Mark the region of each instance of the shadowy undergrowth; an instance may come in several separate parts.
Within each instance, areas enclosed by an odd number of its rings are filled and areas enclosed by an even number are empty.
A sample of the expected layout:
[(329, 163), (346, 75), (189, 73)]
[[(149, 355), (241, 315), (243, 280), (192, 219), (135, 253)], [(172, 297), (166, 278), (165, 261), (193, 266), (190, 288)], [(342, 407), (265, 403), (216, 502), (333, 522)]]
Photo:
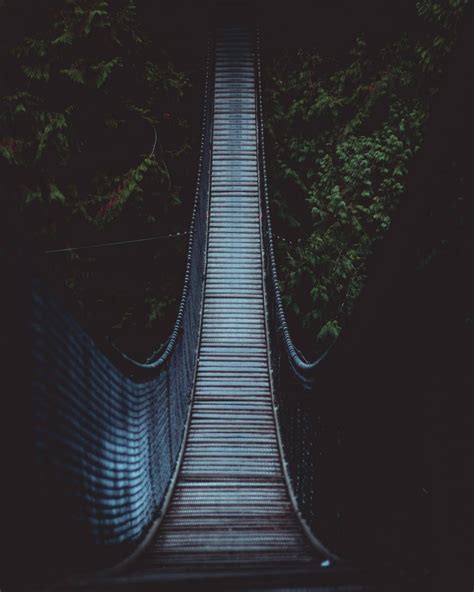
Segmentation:
[(149, 8), (142, 0), (55, 0), (44, 5), (23, 0), (5, 1), (0, 8), (2, 24), (2, 63), (3, 91), (0, 101), (0, 156), (1, 176), (10, 226), (6, 231), (5, 245), (28, 242), (41, 273), (80, 310), (80, 316), (103, 335), (111, 336), (123, 350), (143, 358), (165, 340), (172, 326), (183, 281), (186, 241), (184, 237), (117, 246), (44, 254), (44, 251), (159, 236), (188, 230), (193, 193), (199, 129), (205, 38), (193, 56), (178, 51), (164, 32), (167, 24), (149, 18)]
[(384, 41), (363, 33), (357, 35), (349, 52), (336, 58), (306, 44), (304, 49), (283, 51), (267, 58), (264, 92), (268, 154), (269, 183), (277, 242), (280, 282), (285, 304), (298, 341), (310, 345), (313, 354), (322, 351), (336, 339), (348, 317), (366, 280), (368, 259), (377, 241), (384, 236), (404, 194), (413, 158), (422, 145), (424, 130), (443, 78), (468, 0), (421, 0), (415, 3), (412, 21), (397, 39)]

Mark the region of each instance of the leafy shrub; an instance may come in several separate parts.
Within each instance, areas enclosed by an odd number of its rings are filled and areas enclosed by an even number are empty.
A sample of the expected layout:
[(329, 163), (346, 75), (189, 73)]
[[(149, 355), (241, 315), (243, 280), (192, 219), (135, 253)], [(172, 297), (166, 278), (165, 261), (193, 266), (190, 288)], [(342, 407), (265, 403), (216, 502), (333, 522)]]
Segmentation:
[[(189, 208), (183, 210), (183, 186), (189, 193), (193, 134), (190, 126), (192, 73), (179, 68), (170, 54), (155, 40), (156, 34), (140, 17), (141, 2), (133, 0), (55, 0), (42, 7), (23, 1), (23, 11), (14, 6), (21, 18), (7, 18), (13, 4), (7, 0), (0, 9), (4, 14), (2, 31), (9, 40), (3, 55), (4, 93), (0, 100), (0, 166), (11, 219), (17, 219), (16, 230), (33, 243), (34, 251), (131, 239), (182, 231), (187, 223)], [(125, 348), (144, 348), (128, 338), (130, 333), (149, 333), (155, 347), (170, 328), (170, 321), (159, 331), (159, 320), (173, 315), (182, 280), (184, 243), (177, 240), (150, 244), (134, 254), (136, 259), (117, 251), (120, 262), (99, 251), (79, 251), (45, 257), (40, 265), (81, 307), (86, 318), (105, 334), (115, 333)], [(23, 23), (21, 16), (33, 11), (35, 21)], [(8, 35), (7, 27), (17, 28), (14, 35)]]
[(417, 3), (418, 18), (424, 32), (415, 39), (404, 33), (399, 39), (380, 48), (372, 47), (363, 34), (358, 36), (346, 58), (337, 60), (323, 55), (316, 50), (301, 49), (294, 53), (287, 52), (275, 57), (266, 70), (265, 92), (269, 179), (277, 234), (286, 237), (290, 241), (278, 241), (277, 251), (282, 292), (287, 309), (297, 325), (302, 323), (315, 351), (321, 351), (337, 337), (350, 313), (366, 279), (367, 261), (376, 241), (383, 237), (404, 193), (411, 160), (422, 144), (423, 134), (433, 98), (439, 87), (447, 57), (452, 49), (467, 0), (423, 0)]

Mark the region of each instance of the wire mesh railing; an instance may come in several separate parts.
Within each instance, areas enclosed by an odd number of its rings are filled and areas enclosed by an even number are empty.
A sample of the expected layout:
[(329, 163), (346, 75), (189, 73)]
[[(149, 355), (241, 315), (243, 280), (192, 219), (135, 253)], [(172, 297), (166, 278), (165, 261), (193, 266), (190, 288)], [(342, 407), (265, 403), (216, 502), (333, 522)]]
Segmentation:
[(265, 155), (262, 83), (262, 70), (260, 52), (260, 35), (257, 31), (256, 68), (257, 72), (258, 148), (265, 272), (265, 277), (272, 384), (285, 464), (291, 492), (300, 517), (315, 545), (320, 547), (325, 541), (318, 538), (322, 529), (320, 489), (318, 485), (319, 467), (325, 452), (322, 445), (322, 426), (319, 422), (319, 412), (315, 404), (314, 382), (317, 368), (327, 352), (313, 362), (307, 361), (297, 349), (292, 341), (285, 315), (279, 286), (274, 247), (274, 234), (272, 230)]
[(202, 306), (210, 183), (210, 144), (212, 125), (211, 52), (209, 47), (207, 61), (203, 124), (197, 186), (189, 236), (189, 244), (183, 292), (174, 328), (165, 346), (145, 363), (138, 362), (117, 351), (107, 352), (91, 338), (37, 280), (33, 282), (31, 333), (32, 349), (32, 406), (36, 473), (39, 486), (36, 495), (50, 524), (58, 525), (65, 536), (62, 544), (66, 547), (74, 540), (74, 554), (86, 563), (88, 557), (99, 558), (103, 549), (113, 563), (127, 554), (140, 542), (159, 513), (174, 473), (183, 441), (194, 381)]

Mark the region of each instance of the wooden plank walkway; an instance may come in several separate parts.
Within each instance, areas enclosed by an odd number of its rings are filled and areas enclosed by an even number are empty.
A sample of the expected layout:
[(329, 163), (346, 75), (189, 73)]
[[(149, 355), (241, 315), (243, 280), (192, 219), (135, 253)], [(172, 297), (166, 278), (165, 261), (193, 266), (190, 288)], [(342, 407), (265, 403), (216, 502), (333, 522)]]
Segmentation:
[(169, 507), (155, 538), (131, 570), (137, 574), (151, 574), (157, 571), (227, 569), (248, 566), (285, 566), (307, 564), (317, 559), (291, 506), (281, 466), (270, 386), (265, 317), (257, 151), (257, 124), (253, 33), (241, 28), (224, 28), (217, 31), (216, 44), (211, 192), (207, 268), (201, 340), (192, 415), (183, 461)]

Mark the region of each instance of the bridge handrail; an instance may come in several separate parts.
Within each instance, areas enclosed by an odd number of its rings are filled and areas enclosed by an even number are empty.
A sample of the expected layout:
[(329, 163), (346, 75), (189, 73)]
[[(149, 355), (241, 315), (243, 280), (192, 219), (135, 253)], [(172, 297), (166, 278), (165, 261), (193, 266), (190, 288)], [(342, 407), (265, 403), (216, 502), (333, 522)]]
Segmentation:
[[(316, 368), (328, 353), (329, 349), (313, 361), (309, 361), (296, 347), (291, 337), (284, 309), (279, 283), (274, 247), (270, 208), (270, 201), (266, 167), (265, 144), (264, 137), (262, 79), (260, 51), (260, 35), (257, 31), (257, 54), (256, 58), (257, 80), (257, 91), (259, 164), (261, 177), (260, 182), (263, 216), (263, 235), (265, 247), (267, 282), (269, 290), (268, 297), (273, 305), (277, 331), (278, 331), (285, 347), (286, 353), (294, 371), (304, 383), (310, 382)], [(271, 330), (275, 329), (274, 325)]]
[(204, 102), (200, 148), (195, 194), (190, 224), (186, 264), (182, 293), (174, 326), (166, 342), (156, 351), (151, 354), (145, 362), (141, 362), (132, 358), (123, 352), (119, 354), (132, 366), (142, 369), (158, 369), (165, 363), (175, 348), (179, 334), (183, 327), (183, 319), (189, 295), (193, 265), (193, 256), (198, 224), (206, 217), (198, 212), (203, 200), (199, 198), (203, 186), (203, 169), (206, 159), (204, 155), (208, 154), (210, 127), (209, 108), (210, 96), (210, 70), (211, 52), (209, 40), (206, 64), (204, 95)]
[(262, 80), (262, 73), (260, 53), (260, 35), (257, 31), (256, 63), (258, 126), (258, 145), (260, 196), (261, 202), (267, 322), (272, 383), (272, 393), (276, 410), (277, 427), (287, 483), (294, 507), (307, 534), (315, 547), (334, 560), (339, 559), (332, 551), (332, 544), (328, 537), (327, 523), (333, 529), (334, 524), (332, 506), (327, 519), (321, 520), (321, 512), (328, 507), (321, 493), (322, 488), (319, 482), (321, 474), (321, 459), (327, 452), (325, 443), (321, 440), (321, 398), (317, 396), (316, 387), (323, 361), (329, 352), (330, 348), (315, 360), (309, 361), (298, 351), (292, 340), (285, 314), (280, 290), (274, 249), (269, 194), (267, 180), (264, 138)]
[[(24, 315), (28, 342), (31, 347), (31, 406), (33, 438), (27, 434), (34, 448), (32, 457), (25, 460), (25, 471), (35, 493), (30, 505), (35, 508), (31, 539), (37, 534), (42, 566), (47, 568), (50, 558), (55, 564), (79, 570), (86, 569), (91, 562), (100, 567), (113, 564), (130, 554), (143, 540), (151, 526), (156, 523), (181, 456), (195, 378), (202, 312), (209, 201), (213, 97), (212, 90), (211, 45), (209, 41), (206, 65), (204, 108), (197, 185), (193, 208), (183, 291), (174, 328), (165, 346), (147, 362), (141, 363), (92, 338), (38, 280), (17, 289), (32, 291), (28, 297), (31, 315)], [(46, 529), (56, 534), (46, 543), (41, 543), (41, 535)]]

